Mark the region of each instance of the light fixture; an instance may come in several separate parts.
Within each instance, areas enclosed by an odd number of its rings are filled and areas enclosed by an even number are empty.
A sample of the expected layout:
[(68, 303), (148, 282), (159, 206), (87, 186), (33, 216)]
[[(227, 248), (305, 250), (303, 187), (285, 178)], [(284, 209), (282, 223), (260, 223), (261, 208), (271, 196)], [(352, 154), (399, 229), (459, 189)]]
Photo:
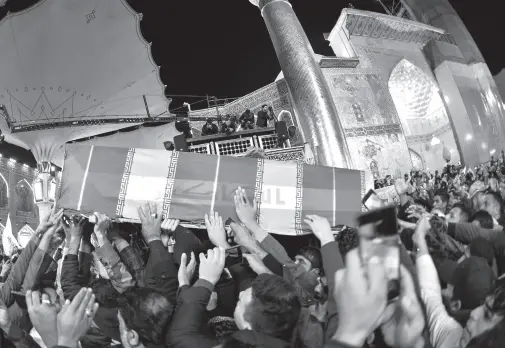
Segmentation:
[(54, 177), (48, 177), (46, 173), (41, 173), (33, 183), (33, 188), (35, 203), (48, 202), (52, 203), (56, 200), (57, 182)]
[(490, 155), (494, 155), (496, 152), (495, 148), (494, 150), (493, 148), (490, 152)]
[(441, 142), (439, 138), (435, 136), (433, 136), (431, 142), (431, 146), (433, 147), (440, 144)]
[(56, 198), (57, 183), (54, 177), (53, 179), (48, 182), (48, 191), (47, 197), (50, 201), (54, 202)]
[(165, 143), (164, 141), (164, 146), (167, 151), (174, 151), (175, 148), (173, 143), (170, 141), (166, 141)]
[(469, 133), (467, 133), (465, 139), (466, 141), (470, 141), (473, 140), (473, 135)]
[(44, 201), (43, 188), (43, 180), (39, 177), (34, 181), (33, 185), (34, 197), (36, 203)]
[(450, 98), (448, 96), (444, 96), (444, 101), (445, 99), (446, 103), (449, 103), (450, 102)]
[(487, 144), (486, 143), (482, 143), (481, 148), (482, 146), (482, 149), (486, 150), (487, 148)]
[(23, 164), (23, 167), (27, 168), (28, 166), (28, 164)]

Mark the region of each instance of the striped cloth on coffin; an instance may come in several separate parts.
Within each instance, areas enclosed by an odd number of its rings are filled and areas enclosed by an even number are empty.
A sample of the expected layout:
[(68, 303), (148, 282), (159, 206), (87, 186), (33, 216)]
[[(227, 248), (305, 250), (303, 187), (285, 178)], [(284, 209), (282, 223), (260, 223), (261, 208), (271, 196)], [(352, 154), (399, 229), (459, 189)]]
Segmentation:
[(310, 232), (303, 222), (305, 214), (316, 214), (326, 217), (332, 225), (340, 224), (353, 225), (356, 215), (360, 212), (361, 200), (365, 185), (363, 172), (350, 170), (260, 159), (242, 158), (139, 149), (130, 149), (68, 145), (58, 206), (85, 212), (99, 211), (108, 215), (138, 221), (137, 206), (146, 201), (157, 202), (159, 212), (165, 216), (195, 223), (201, 222), (205, 213), (216, 210), (224, 219), (231, 217), (237, 221), (233, 199), (236, 188), (240, 186), (245, 189), (250, 200), (257, 199), (260, 225), (271, 233), (292, 235)]

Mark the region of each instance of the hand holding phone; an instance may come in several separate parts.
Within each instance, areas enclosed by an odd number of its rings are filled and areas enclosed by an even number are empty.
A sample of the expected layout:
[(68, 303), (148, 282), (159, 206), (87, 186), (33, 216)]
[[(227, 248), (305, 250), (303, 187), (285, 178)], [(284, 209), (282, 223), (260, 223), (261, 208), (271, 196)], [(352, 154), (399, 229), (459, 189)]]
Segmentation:
[(384, 207), (385, 203), (384, 202), (377, 194), (374, 190), (370, 189), (364, 197), (363, 196), (362, 203), (366, 209), (370, 211)]
[(361, 215), (358, 219), (360, 238), (360, 255), (364, 263), (368, 263), (373, 258), (378, 258), (385, 267), (388, 279), (388, 300), (391, 301), (397, 299), (400, 293), (400, 249), (396, 213), (396, 208), (393, 206), (372, 211)]

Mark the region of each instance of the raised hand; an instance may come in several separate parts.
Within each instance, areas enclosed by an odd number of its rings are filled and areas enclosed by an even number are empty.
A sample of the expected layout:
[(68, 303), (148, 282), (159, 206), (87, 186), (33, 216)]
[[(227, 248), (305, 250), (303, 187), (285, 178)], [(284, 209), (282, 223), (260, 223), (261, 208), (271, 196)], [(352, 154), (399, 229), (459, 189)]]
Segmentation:
[(57, 317), (57, 323), (58, 341), (57, 345), (72, 348), (77, 348), (79, 339), (88, 331), (92, 323), (94, 317), (98, 309), (98, 305), (95, 301), (95, 297), (91, 289), (82, 288), (71, 303), (68, 299)]
[(104, 238), (111, 223), (111, 219), (105, 215), (100, 213), (93, 213), (96, 217), (96, 222), (94, 226), (94, 232), (97, 236), (101, 234)]
[(333, 295), (337, 306), (338, 312), (341, 317), (346, 319), (341, 321), (337, 331), (333, 338), (339, 342), (353, 346), (362, 346), (369, 335), (378, 327), (387, 303), (387, 281), (386, 271), (384, 266), (377, 257), (372, 257), (365, 266), (363, 265), (358, 250), (354, 249), (346, 255), (346, 266), (345, 270), (339, 270), (335, 276), (335, 290)]
[(80, 241), (82, 237), (83, 233), (84, 226), (86, 222), (86, 221), (83, 217), (76, 215), (71, 218), (70, 221), (69, 225), (68, 225), (63, 222), (63, 228), (65, 232), (66, 235), (70, 236), (70, 240)]
[(191, 252), (191, 259), (189, 263), (187, 261), (187, 256), (184, 252), (181, 256), (181, 261), (180, 266), (178, 272), (178, 277), (179, 287), (185, 286), (186, 285), (190, 285), (196, 268), (196, 260), (195, 256), (193, 252)]
[(179, 220), (175, 219), (166, 219), (162, 222), (161, 227), (161, 229), (169, 233), (174, 232), (178, 226), (180, 222)]
[(239, 218), (246, 226), (255, 225), (257, 224), (256, 218), (257, 212), (257, 205), (255, 200), (253, 206), (249, 201), (247, 197), (245, 190), (240, 187), (235, 192), (234, 200), (237, 214)]
[(58, 344), (57, 335), (57, 308), (51, 301), (47, 294), (41, 294), (37, 291), (33, 291), (28, 290), (25, 297), (26, 299), (27, 307), (30, 319), (33, 325), (43, 340), (47, 347), (53, 347)]
[(161, 240), (161, 222), (162, 216), (158, 213), (156, 204), (154, 202), (150, 202), (138, 207), (138, 212), (142, 225), (142, 234), (146, 242), (149, 243), (156, 240)]
[(432, 215), (428, 214), (424, 214), (418, 222), (415, 231), (413, 238), (414, 243), (418, 246), (423, 245), (426, 243), (426, 236), (429, 232), (431, 228), (430, 220)]
[(230, 247), (227, 241), (227, 235), (224, 226), (222, 218), (217, 212), (212, 212), (211, 210), (210, 215), (205, 214), (205, 223), (210, 241), (217, 247), (225, 248), (225, 249)]
[(412, 205), (407, 208), (406, 213), (408, 214), (408, 218), (414, 218), (419, 219), (423, 216), (422, 215), (426, 213), (426, 209), (424, 207), (417, 205)]
[(91, 240), (96, 244), (95, 248), (103, 246), (106, 242), (106, 238), (108, 229), (111, 224), (111, 220), (106, 215), (98, 213), (94, 213), (94, 215), (96, 219), (96, 221), (94, 225), (94, 230), (93, 235)]
[(199, 278), (207, 281), (214, 285), (218, 282), (223, 271), (225, 264), (226, 253), (225, 249), (221, 248), (215, 248), (207, 251), (207, 255), (200, 253), (199, 258), (200, 256)]
[(392, 318), (381, 326), (381, 330), (385, 341), (390, 347), (407, 348), (419, 348), (424, 347), (424, 339), (422, 335), (425, 325), (425, 321), (422, 308), (417, 297), (413, 280), (411, 275), (405, 267), (401, 265), (401, 286), (400, 300), (389, 306), (395, 306)]
[(322, 246), (331, 242), (335, 240), (330, 224), (326, 218), (315, 215), (307, 215), (304, 221), (307, 225), (308, 224), (314, 234), (319, 240)]
[(9, 332), (12, 322), (7, 308), (5, 304), (1, 299), (0, 302), (0, 329), (4, 331), (7, 334)]
[(35, 232), (37, 236), (42, 237), (48, 230), (56, 225), (61, 219), (63, 215), (63, 208), (56, 212), (53, 208), (53, 210), (50, 215), (45, 218), (46, 219), (40, 220), (42, 221), (37, 228)]
[(252, 248), (256, 246), (256, 241), (253, 235), (249, 232), (247, 228), (234, 222), (233, 221), (230, 225), (231, 231), (231, 236), (232, 234), (234, 240), (237, 244), (250, 250)]

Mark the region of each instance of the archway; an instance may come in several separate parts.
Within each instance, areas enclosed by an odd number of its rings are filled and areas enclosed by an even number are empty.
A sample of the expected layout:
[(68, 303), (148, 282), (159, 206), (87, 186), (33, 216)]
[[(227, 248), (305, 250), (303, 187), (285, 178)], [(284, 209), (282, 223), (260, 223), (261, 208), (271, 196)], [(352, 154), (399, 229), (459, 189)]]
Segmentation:
[(285, 110), (281, 110), (283, 111), (280, 111), (277, 117), (278, 122), (279, 121), (285, 121), (288, 128), (288, 129), (291, 127), (293, 133), (290, 137), (291, 145), (295, 145), (303, 143), (302, 142), (302, 138), (297, 127), (297, 124), (291, 111)]
[(16, 203), (16, 210), (19, 212), (28, 213), (32, 213), (34, 210), (34, 202), (35, 204), (33, 192), (31, 185), (24, 179), (19, 181), (16, 185), (15, 190), (17, 198)]
[(9, 189), (7, 181), (4, 176), (0, 173), (0, 208), (6, 208), (8, 207)]
[[(394, 68), (389, 79), (388, 86), (398, 113), (410, 152), (420, 157), (422, 167), (432, 170), (441, 169), (446, 165), (442, 155), (443, 148), (447, 147), (452, 153), (452, 163), (459, 163), (459, 155), (447, 112), (436, 82), (433, 78), (406, 59), (402, 59)], [(419, 166), (419, 159), (415, 156), (411, 159), (416, 159)]]
[(409, 152), (411, 159), (414, 170), (415, 169), (419, 170), (424, 169), (424, 166), (422, 158), (417, 152), (411, 149), (409, 149)]

